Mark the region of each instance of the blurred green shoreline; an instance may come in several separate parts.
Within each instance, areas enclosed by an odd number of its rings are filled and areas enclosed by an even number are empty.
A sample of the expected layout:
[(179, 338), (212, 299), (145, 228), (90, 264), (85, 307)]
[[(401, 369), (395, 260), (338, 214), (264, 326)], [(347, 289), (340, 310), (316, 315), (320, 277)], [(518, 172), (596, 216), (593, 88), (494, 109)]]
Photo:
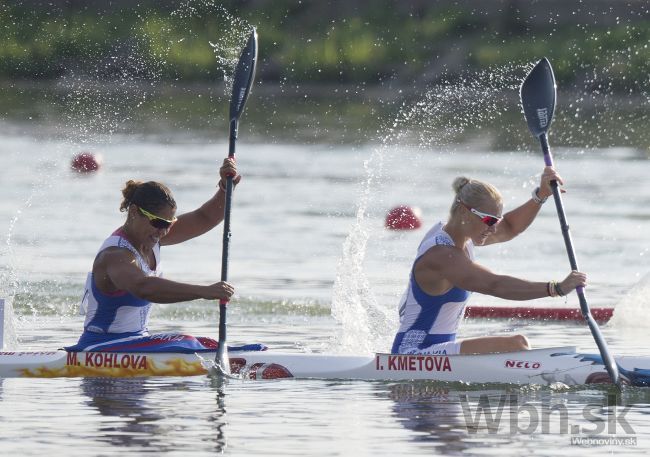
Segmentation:
[(650, 15), (647, 1), (590, 0), (586, 2), (555, 0), (528, 2), (516, 0), (440, 0), (436, 1), (402, 0), (296, 2), (288, 0), (185, 0), (142, 0), (135, 4), (125, 0), (79, 2), (68, 0), (57, 2), (22, 0), (0, 4), (0, 78), (54, 79), (83, 74), (106, 79), (141, 77), (172, 81), (213, 81), (222, 77), (225, 63), (237, 57), (243, 36), (252, 24), (259, 28), (258, 80), (273, 83), (322, 83), (408, 86), (421, 87), (447, 78), (462, 77), (463, 72), (476, 73), (491, 66), (521, 65), (545, 56), (552, 60), (560, 88), (602, 91), (647, 91), (650, 71)]
[[(472, 85), (464, 97), (462, 85), (434, 85), (423, 89), (335, 84), (287, 84), (257, 83), (253, 90), (241, 128), (249, 142), (316, 144), (345, 144), (353, 147), (368, 144), (397, 144), (424, 149), (478, 147), (483, 150), (506, 150), (529, 149), (534, 142), (528, 131), (520, 111), (518, 93), (514, 88), (475, 93)], [(16, 133), (41, 136), (79, 144), (119, 140), (119, 135), (138, 135), (157, 138), (161, 142), (223, 141), (226, 137), (228, 126), (226, 117), (229, 97), (222, 82), (214, 84), (203, 82), (182, 83), (156, 82), (105, 82), (89, 80), (29, 81), (0, 81), (0, 119)], [(642, 155), (649, 152), (650, 133), (646, 127), (648, 118), (647, 98), (636, 93), (619, 95), (560, 91), (555, 119), (551, 134), (555, 147), (596, 148), (622, 147), (636, 149)], [(495, 111), (494, 117), (489, 116), (490, 109)]]
[(528, 66), (544, 55), (552, 61), (558, 83), (558, 109), (551, 133), (554, 145), (575, 148), (629, 147), (647, 153), (650, 143), (647, 126), (650, 79), (650, 5), (644, 0), (537, 1), (507, 0), (346, 0), (308, 1), (278, 0), (146, 0), (76, 1), (15, 0), (0, 3), (0, 116), (12, 131), (58, 138), (73, 143), (89, 143), (121, 134), (155, 135), (162, 141), (196, 141), (226, 137), (227, 81), (251, 25), (259, 27), (259, 59), (256, 83), (241, 127), (248, 141), (311, 144), (401, 144), (424, 149), (472, 146), (496, 151), (529, 148), (531, 141), (520, 112), (517, 87)]

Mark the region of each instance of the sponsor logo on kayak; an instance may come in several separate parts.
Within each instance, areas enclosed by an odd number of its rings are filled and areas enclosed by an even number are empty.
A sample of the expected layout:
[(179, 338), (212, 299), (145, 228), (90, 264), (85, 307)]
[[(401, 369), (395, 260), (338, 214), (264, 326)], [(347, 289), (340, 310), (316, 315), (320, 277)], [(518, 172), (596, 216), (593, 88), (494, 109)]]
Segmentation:
[(388, 371), (426, 371), (431, 372), (452, 371), (451, 365), (448, 356), (414, 355), (387, 355), (387, 364), (385, 367), (381, 362), (381, 355), (376, 355), (376, 368), (381, 371), (386, 369)]
[(506, 368), (529, 369), (537, 369), (541, 367), (541, 363), (539, 362), (524, 361), (512, 360), (506, 360), (505, 365)]
[(284, 366), (274, 363), (255, 363), (249, 366), (244, 358), (230, 358), (230, 366), (232, 374), (239, 375), (245, 378), (254, 379), (270, 379), (293, 378), (293, 374)]
[(548, 125), (548, 112), (547, 108), (541, 108), (536, 111), (539, 120), (539, 124), (542, 129)]

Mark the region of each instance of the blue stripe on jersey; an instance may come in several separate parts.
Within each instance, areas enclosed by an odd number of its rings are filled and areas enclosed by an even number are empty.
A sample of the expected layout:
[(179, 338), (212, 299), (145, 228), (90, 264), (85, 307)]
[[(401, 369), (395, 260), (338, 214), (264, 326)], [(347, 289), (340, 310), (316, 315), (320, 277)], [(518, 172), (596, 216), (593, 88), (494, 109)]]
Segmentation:
[(422, 311), (411, 328), (421, 330), (429, 331), (434, 322), (438, 317), (443, 304), (452, 302), (461, 303), (466, 301), (469, 297), (469, 292), (458, 287), (453, 287), (441, 295), (430, 295), (423, 290), (415, 279), (415, 272), (411, 272), (411, 290), (415, 299), (422, 308)]
[(454, 286), (448, 291), (441, 295), (431, 295), (425, 292), (417, 283), (414, 272), (412, 272), (410, 280), (412, 292), (418, 304), (422, 307), (422, 311), (411, 328), (429, 331), (437, 317), (443, 305), (452, 302), (465, 302), (471, 294), (467, 291)]
[[(413, 324), (409, 327), (409, 331), (414, 330), (419, 330), (428, 333), (418, 347), (419, 350), (435, 344), (455, 340), (456, 333), (446, 334), (428, 334), (439, 314), (444, 304), (452, 302), (463, 303), (469, 298), (470, 292), (457, 287), (453, 287), (448, 291), (441, 295), (431, 295), (425, 292), (419, 285), (416, 280), (414, 271), (411, 271), (410, 281), (411, 290), (415, 299), (421, 307), (420, 313)], [(399, 348), (406, 332), (400, 332), (396, 334), (392, 347), (391, 352), (394, 354), (399, 353)]]
[(114, 323), (118, 309), (123, 306), (136, 307), (142, 307), (150, 305), (149, 301), (139, 298), (128, 292), (118, 295), (112, 296), (102, 293), (96, 286), (94, 279), (94, 275), (91, 275), (91, 286), (93, 294), (98, 303), (96, 313), (91, 320), (84, 328), (96, 332), (108, 332), (109, 327)]
[[(455, 246), (454, 242), (444, 230), (444, 224), (440, 221), (428, 231), (419, 245), (410, 275), (407, 288), (400, 305), (400, 327), (393, 343), (392, 353), (417, 349), (425, 349), (431, 345), (455, 340), (457, 328), (467, 301), (471, 293), (458, 287), (453, 287), (443, 294), (439, 295), (431, 295), (425, 292), (418, 284), (415, 278), (415, 267), (420, 259), (432, 248), (436, 246)], [(473, 260), (473, 243), (469, 239), (464, 248), (469, 258)]]

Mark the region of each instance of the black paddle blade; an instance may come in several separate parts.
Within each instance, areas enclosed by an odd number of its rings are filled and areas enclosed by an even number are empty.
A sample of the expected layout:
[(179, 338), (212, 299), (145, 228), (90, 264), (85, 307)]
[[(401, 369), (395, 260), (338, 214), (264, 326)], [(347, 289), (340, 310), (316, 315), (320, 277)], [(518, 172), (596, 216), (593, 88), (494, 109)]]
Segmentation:
[(555, 80), (552, 68), (549, 61), (544, 57), (537, 64), (528, 74), (521, 86), (520, 93), (521, 101), (527, 123), (532, 134), (538, 137), (548, 131), (552, 120), (556, 102), (556, 89)]
[(238, 119), (243, 111), (247, 99), (254, 79), (257, 57), (257, 36), (256, 29), (253, 28), (246, 44), (241, 54), (235, 71), (230, 106), (230, 120)]

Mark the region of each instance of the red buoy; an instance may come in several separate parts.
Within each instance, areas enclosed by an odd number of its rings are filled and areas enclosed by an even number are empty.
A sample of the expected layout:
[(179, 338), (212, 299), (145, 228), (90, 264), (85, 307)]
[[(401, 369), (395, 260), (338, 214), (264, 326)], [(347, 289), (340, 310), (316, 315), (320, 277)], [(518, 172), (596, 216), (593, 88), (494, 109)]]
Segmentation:
[(422, 224), (421, 217), (421, 212), (420, 208), (401, 205), (390, 210), (386, 216), (385, 227), (392, 230), (412, 230), (420, 228)]
[(82, 152), (74, 157), (71, 163), (71, 168), (75, 171), (79, 173), (88, 173), (97, 171), (101, 167), (102, 159), (100, 155), (94, 155), (88, 152)]

